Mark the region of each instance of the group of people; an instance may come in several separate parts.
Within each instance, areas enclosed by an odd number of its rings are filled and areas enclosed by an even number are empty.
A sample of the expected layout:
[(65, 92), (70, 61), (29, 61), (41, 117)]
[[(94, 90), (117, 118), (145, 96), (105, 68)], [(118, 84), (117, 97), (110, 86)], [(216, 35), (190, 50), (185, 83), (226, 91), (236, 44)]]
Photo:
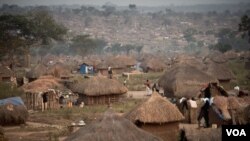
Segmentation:
[(160, 89), (159, 84), (158, 83), (154, 83), (152, 87), (151, 88), (151, 84), (149, 80), (147, 79), (145, 83), (144, 84), (146, 87), (146, 91), (147, 95), (151, 95), (153, 91), (155, 91), (159, 93)]

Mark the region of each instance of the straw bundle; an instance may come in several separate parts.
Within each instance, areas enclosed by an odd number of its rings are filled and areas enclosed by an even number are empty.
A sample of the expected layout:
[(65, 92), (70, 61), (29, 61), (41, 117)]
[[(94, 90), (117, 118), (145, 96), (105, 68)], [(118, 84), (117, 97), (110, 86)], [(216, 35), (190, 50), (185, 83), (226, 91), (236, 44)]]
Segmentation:
[(119, 116), (115, 115), (112, 111), (108, 111), (104, 114), (104, 118), (101, 121), (97, 123), (91, 124), (81, 129), (69, 136), (66, 140), (67, 141), (160, 141), (162, 140), (138, 128), (132, 123), (128, 120)]
[(153, 93), (151, 97), (145, 102), (125, 115), (125, 117), (134, 122), (139, 121), (143, 123), (164, 123), (180, 121), (184, 119), (183, 115), (181, 113), (175, 105), (174, 105), (166, 99), (162, 97), (158, 94), (157, 93)]
[(121, 84), (118, 80), (114, 79), (109, 79), (105, 77), (101, 76), (95, 76), (97, 77), (93, 77), (86, 80), (73, 85), (71, 88), (73, 92), (76, 92), (80, 94), (84, 94), (90, 96), (111, 95), (114, 94), (123, 94), (127, 92), (128, 90), (126, 87)]

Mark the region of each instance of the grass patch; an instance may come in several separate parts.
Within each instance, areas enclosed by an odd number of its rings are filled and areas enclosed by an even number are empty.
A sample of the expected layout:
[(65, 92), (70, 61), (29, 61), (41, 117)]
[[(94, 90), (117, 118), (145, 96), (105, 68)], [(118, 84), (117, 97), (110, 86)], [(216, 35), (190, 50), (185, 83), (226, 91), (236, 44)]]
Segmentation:
[[(165, 73), (163, 72), (155, 72), (153, 73), (146, 73), (140, 74), (130, 75), (129, 80), (127, 80), (127, 84), (126, 84), (128, 89), (131, 91), (141, 91), (145, 90), (145, 86), (144, 83), (145, 83), (147, 79), (152, 83), (158, 82), (156, 81)], [(122, 76), (118, 77), (118, 79), (122, 84), (123, 82), (126, 78), (127, 77), (125, 77)]]
[[(43, 112), (39, 112), (31, 114), (30, 115), (29, 121), (36, 122), (44, 123), (48, 124), (52, 124), (67, 125), (74, 121), (83, 120), (86, 122), (89, 122), (99, 117), (108, 109), (108, 105), (92, 105), (90, 106), (85, 106), (82, 108), (77, 107), (67, 108), (56, 109), (52, 110), (48, 110)], [(114, 111), (120, 113), (124, 113), (129, 111), (138, 105), (143, 100), (137, 99), (124, 99), (124, 101), (112, 104), (112, 107)]]
[(235, 74), (236, 80), (237, 81), (233, 81), (230, 83), (230, 87), (232, 88), (237, 85), (238, 85), (243, 89), (245, 89), (250, 90), (250, 81), (247, 77), (248, 73), (249, 75), (249, 70), (245, 69), (245, 62), (242, 60), (236, 59), (238, 60), (231, 60), (227, 62), (229, 63), (227, 63), (229, 67), (233, 72)]

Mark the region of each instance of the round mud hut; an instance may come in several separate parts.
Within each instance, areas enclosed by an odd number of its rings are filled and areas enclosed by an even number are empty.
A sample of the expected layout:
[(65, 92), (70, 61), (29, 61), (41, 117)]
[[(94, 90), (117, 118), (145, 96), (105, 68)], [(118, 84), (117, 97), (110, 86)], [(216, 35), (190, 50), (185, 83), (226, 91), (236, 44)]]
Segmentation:
[(53, 76), (57, 78), (64, 79), (69, 79), (71, 76), (71, 71), (70, 67), (61, 63), (56, 63), (56, 64), (50, 67), (48, 71), (48, 74)]
[(87, 79), (72, 85), (71, 88), (72, 91), (79, 94), (79, 97), (78, 102), (83, 102), (88, 105), (99, 104), (108, 104), (120, 101), (123, 97), (124, 96), (123, 94), (127, 93), (128, 89), (124, 86), (117, 80), (115, 79), (110, 79), (106, 77), (102, 76), (94, 76), (96, 77), (89, 78)]
[(125, 115), (125, 117), (134, 123), (139, 127), (144, 130), (149, 132), (161, 138), (165, 141), (177, 141), (178, 139), (179, 127), (179, 122), (185, 119), (184, 118), (183, 116), (176, 106), (166, 99), (161, 96), (157, 93), (153, 93), (151, 97), (146, 101)]
[(0, 125), (11, 125), (24, 124), (28, 118), (28, 112), (21, 98), (19, 97), (12, 97), (8, 98), (0, 100)]
[(217, 82), (217, 80), (213, 77), (201, 71), (195, 67), (190, 65), (184, 64), (180, 64), (165, 73), (160, 79), (159, 82), (160, 86), (164, 89), (164, 95), (168, 97), (175, 97), (179, 98), (184, 97), (188, 98), (197, 97), (202, 87), (206, 84), (210, 82), (218, 83)]
[(76, 132), (70, 135), (65, 141), (162, 141), (162, 140), (136, 127), (133, 123), (128, 120), (124, 118), (114, 114), (111, 110), (109, 110), (104, 113), (104, 116), (102, 120), (96, 123), (91, 124), (86, 126), (85, 127), (80, 129)]

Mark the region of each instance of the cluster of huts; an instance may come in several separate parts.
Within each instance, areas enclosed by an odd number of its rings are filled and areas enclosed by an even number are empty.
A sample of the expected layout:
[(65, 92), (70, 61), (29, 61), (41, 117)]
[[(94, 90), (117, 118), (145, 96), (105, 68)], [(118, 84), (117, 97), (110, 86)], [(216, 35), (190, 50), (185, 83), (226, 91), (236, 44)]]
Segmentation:
[[(146, 100), (130, 111), (122, 116), (115, 115), (111, 109), (105, 113), (103, 119), (95, 123), (89, 125), (70, 135), (67, 140), (91, 140), (96, 141), (105, 140), (150, 140), (161, 141), (177, 140), (180, 138), (188, 140), (195, 140), (194, 138), (199, 136), (199, 140), (207, 140), (205, 132), (211, 133), (211, 137), (215, 140), (219, 138), (217, 130), (212, 128), (197, 130), (190, 125), (181, 127), (179, 123), (193, 123), (197, 124), (197, 116), (200, 106), (199, 98), (202, 96), (200, 91), (203, 86), (208, 83), (212, 84), (211, 91), (214, 100), (209, 113), (210, 123), (219, 127), (224, 124), (249, 124), (250, 99), (249, 96), (241, 97), (237, 94), (233, 96), (226, 91), (227, 87), (227, 83), (234, 79), (233, 73), (227, 69), (225, 63), (227, 59), (233, 59), (229, 52), (222, 56), (218, 54), (198, 59), (194, 57), (183, 55), (178, 56), (174, 59), (162, 60), (156, 57), (147, 57), (140, 58), (142, 69), (147, 72), (152, 71), (161, 71), (165, 70), (165, 74), (159, 79), (159, 84), (164, 90), (164, 97), (155, 92)], [(93, 57), (83, 59), (84, 61), (77, 68), (81, 74), (86, 74), (100, 72), (100, 74), (86, 79), (70, 82), (69, 85), (65, 85), (72, 76), (73, 68), (62, 63), (46, 64), (41, 63), (30, 69), (26, 75), (28, 83), (23, 85), (22, 88), (25, 92), (25, 104), (27, 109), (40, 110), (43, 106), (42, 93), (48, 93), (48, 109), (60, 108), (59, 102), (60, 92), (69, 89), (74, 93), (78, 95), (77, 103), (83, 102), (87, 105), (92, 105), (97, 104), (108, 105), (112, 103), (122, 101), (128, 91), (128, 89), (116, 79), (110, 79), (105, 76), (110, 65), (115, 73), (118, 74), (135, 69), (137, 63), (136, 59), (125, 56), (108, 57), (100, 59)], [(182, 105), (178, 103), (179, 99), (183, 98), (196, 100), (198, 107), (194, 107), (189, 103), (185, 109)], [(7, 74), (12, 75), (11, 70), (7, 68), (2, 70), (0, 74)], [(1, 81), (8, 79), (1, 75)], [(11, 109), (9, 106), (4, 109)], [(1, 116), (0, 119), (6, 119)]]

